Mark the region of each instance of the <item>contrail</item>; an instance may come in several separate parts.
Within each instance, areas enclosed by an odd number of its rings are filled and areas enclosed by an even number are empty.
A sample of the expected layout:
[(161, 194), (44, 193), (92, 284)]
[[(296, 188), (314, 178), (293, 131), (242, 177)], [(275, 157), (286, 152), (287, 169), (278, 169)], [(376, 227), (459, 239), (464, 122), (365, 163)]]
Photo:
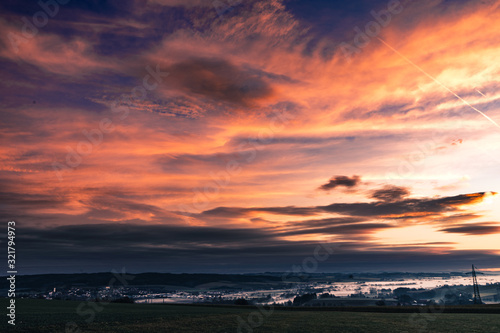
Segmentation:
[(485, 95), (480, 91), (477, 89), (475, 89), (478, 93), (485, 97), (487, 96)]
[(405, 56), (388, 44), (385, 41), (378, 37), (376, 37), (377, 39), (401, 57), (410, 64), (416, 68), (428, 77), (441, 86), (447, 90), (464, 103), (487, 119), (493, 124), (500, 129), (500, 125), (498, 124), (492, 119), (484, 113), (472, 105), (442, 83), (424, 70)]

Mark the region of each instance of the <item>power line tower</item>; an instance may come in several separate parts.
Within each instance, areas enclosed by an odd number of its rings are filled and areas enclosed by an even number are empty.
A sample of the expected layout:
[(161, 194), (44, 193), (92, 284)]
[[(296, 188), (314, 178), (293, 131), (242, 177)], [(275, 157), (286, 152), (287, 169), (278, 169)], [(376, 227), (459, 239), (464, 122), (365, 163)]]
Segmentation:
[(474, 265), (472, 265), (472, 276), (473, 282), (474, 296), (473, 303), (476, 304), (483, 304), (481, 298), (478, 285), (476, 273), (475, 269), (476, 269)]

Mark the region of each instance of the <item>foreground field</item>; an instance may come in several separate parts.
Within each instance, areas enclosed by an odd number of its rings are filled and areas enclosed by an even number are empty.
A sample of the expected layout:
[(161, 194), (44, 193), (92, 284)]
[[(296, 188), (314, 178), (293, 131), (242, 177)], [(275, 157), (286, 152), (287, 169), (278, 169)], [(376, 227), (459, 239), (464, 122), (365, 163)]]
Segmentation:
[[(390, 313), (335, 311), (285, 311), (276, 309), (271, 313), (262, 313), (255, 308), (166, 305), (128, 304), (109, 304), (105, 305), (66, 301), (24, 300), (19, 298), (16, 303), (16, 324), (15, 328), (7, 324), (7, 316), (2, 315), (3, 319), (0, 325), (0, 332), (160, 332), (331, 332), (399, 332), (445, 332), (455, 333), (460, 332), (495, 333), (500, 332), (500, 316), (498, 308), (493, 308), (493, 313)], [(2, 308), (6, 309), (7, 304), (6, 299), (1, 299)], [(485, 311), (492, 312), (490, 307)]]

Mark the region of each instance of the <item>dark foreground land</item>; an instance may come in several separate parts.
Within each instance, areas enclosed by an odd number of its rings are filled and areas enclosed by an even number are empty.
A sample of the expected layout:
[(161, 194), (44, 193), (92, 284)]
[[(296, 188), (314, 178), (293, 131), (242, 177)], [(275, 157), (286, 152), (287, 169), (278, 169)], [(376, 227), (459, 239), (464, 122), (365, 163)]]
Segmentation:
[(414, 308), (373, 308), (378, 312), (368, 309), (312, 309), (285, 309), (275, 308), (272, 313), (264, 312), (254, 307), (229, 307), (209, 306), (130, 304), (105, 304), (68, 301), (52, 301), (28, 299), (17, 299), (16, 304), (16, 327), (8, 325), (6, 313), (7, 299), (2, 299), (3, 318), (0, 327), (0, 332), (309, 332), (389, 332), (440, 332), (447, 333), (468, 332), (487, 333), (500, 332), (500, 306), (484, 306), (476, 307), (464, 306), (446, 307), (442, 313), (440, 308), (433, 312), (423, 313)]

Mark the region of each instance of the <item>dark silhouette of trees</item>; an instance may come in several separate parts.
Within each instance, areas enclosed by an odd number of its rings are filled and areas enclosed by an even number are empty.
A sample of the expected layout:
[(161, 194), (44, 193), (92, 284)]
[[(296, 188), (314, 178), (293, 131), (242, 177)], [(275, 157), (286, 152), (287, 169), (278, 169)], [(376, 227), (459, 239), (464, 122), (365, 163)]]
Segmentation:
[(310, 293), (299, 296), (296, 296), (293, 301), (293, 306), (294, 304), (296, 306), (301, 305), (311, 300), (317, 299), (317, 294), (315, 293)]
[(236, 299), (234, 302), (235, 305), (249, 305), (249, 304), (247, 300), (243, 298), (238, 298), (240, 299)]
[(134, 303), (134, 302), (133, 298), (132, 298), (125, 296), (126, 297), (122, 297), (111, 301), (113, 303)]

